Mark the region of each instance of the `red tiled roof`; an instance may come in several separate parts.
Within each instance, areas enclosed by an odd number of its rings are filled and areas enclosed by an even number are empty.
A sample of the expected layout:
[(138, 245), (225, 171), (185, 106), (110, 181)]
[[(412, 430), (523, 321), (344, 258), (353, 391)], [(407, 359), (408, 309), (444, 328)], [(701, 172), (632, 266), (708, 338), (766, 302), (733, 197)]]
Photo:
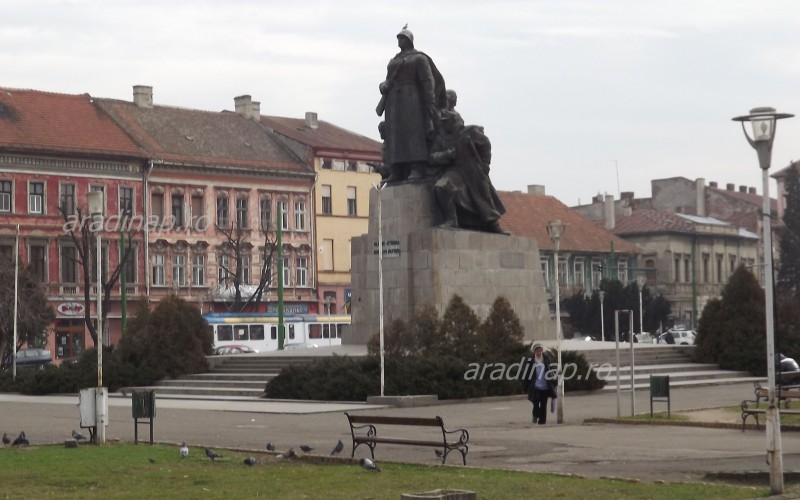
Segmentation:
[(88, 94), (78, 95), (71, 95), (19, 89), (0, 88), (0, 147), (23, 151), (34, 151), (48, 153), (62, 153), (97, 154), (117, 156), (143, 156), (136, 144), (104, 113), (98, 109), (95, 102)]
[(380, 159), (382, 143), (341, 128), (325, 121), (319, 120), (317, 129), (306, 126), (304, 119), (269, 116), (261, 116), (261, 123), (265, 126), (284, 136), (306, 145), (316, 150), (325, 149), (355, 153), (365, 153)]
[(694, 233), (694, 224), (689, 220), (679, 216), (672, 212), (649, 209), (640, 209), (632, 212), (630, 216), (618, 217), (616, 221), (615, 234), (622, 234), (647, 233), (658, 232), (669, 232)]
[(635, 245), (626, 241), (579, 214), (552, 196), (531, 194), (516, 192), (497, 192), (506, 208), (506, 212), (500, 221), (501, 228), (516, 236), (532, 237), (537, 239), (540, 250), (554, 250), (547, 231), (547, 223), (552, 220), (561, 220), (566, 226), (558, 248), (563, 251), (609, 252), (612, 241), (615, 252), (628, 253), (641, 253), (640, 249)]
[(232, 112), (215, 112), (164, 106), (141, 107), (131, 102), (109, 99), (94, 99), (106, 112), (140, 144), (150, 158), (167, 162), (203, 166), (207, 165), (259, 169), (268, 169), (283, 172), (313, 174), (312, 167), (301, 161), (264, 130), (259, 123)]

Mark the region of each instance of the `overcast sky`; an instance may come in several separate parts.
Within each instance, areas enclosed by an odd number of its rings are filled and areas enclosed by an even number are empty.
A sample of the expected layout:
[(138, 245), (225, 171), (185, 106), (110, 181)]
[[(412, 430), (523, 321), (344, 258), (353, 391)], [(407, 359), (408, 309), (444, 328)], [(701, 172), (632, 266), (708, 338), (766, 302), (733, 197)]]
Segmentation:
[[(492, 181), (499, 190), (523, 190), (536, 183), (568, 205), (588, 202), (594, 194), (633, 191), (639, 196), (650, 196), (650, 180), (678, 176), (756, 187), (763, 192), (756, 154), (732, 118), (760, 106), (773, 106), (780, 112), (800, 113), (800, 0), (698, 0), (676, 1), (620, 0), (468, 0), (383, 2), (375, 0), (225, 0), (0, 0), (0, 86), (132, 100), (132, 85), (153, 85), (155, 104), (216, 111), (233, 108), (233, 97), (247, 93), (260, 102), (262, 114), (302, 118), (307, 110), (343, 128), (377, 139), (379, 84), (386, 76), (386, 63), (398, 50), (395, 36), (406, 22), (415, 35), (415, 46), (433, 58), (448, 86), (459, 93), (458, 109), (468, 124), (482, 125), (493, 146)], [(800, 117), (779, 122), (771, 173), (800, 158)]]

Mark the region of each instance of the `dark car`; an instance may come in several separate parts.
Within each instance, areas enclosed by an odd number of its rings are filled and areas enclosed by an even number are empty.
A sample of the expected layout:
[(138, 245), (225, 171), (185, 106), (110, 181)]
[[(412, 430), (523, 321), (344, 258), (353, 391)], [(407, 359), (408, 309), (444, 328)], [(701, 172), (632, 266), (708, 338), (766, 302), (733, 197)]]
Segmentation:
[(42, 348), (24, 348), (17, 351), (17, 357), (16, 361), (17, 367), (24, 368), (30, 367), (33, 368), (41, 368), (52, 363), (52, 356), (49, 350)]

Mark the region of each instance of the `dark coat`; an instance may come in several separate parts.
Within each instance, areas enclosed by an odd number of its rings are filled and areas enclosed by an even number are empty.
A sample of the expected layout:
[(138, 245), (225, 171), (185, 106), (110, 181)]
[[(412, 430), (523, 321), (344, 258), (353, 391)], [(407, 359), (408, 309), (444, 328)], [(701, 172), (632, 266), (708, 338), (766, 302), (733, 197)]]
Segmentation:
[[(535, 383), (534, 357), (532, 355), (528, 360), (527, 370), (524, 373), (528, 374), (525, 380), (525, 385), (528, 395), (528, 400), (532, 402), (534, 397)], [(553, 380), (547, 380), (550, 393), (548, 397), (557, 398), (556, 381), (554, 378)], [(543, 354), (544, 373), (546, 374), (550, 371), (551, 363), (547, 355)]]

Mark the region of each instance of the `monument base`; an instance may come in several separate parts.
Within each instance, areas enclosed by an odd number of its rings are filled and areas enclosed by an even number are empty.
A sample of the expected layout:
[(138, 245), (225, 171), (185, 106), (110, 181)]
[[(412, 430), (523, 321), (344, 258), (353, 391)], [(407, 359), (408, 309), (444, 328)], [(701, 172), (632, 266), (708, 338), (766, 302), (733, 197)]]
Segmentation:
[(550, 314), (536, 239), (459, 229), (433, 227), (433, 197), (431, 184), (409, 184), (385, 187), (381, 194), (381, 229), (383, 244), (382, 273), (379, 273), (378, 202), (377, 189), (371, 191), (369, 234), (352, 239), (352, 287), (351, 306), (352, 324), (343, 342), (347, 344), (364, 344), (380, 329), (380, 297), (379, 274), (383, 277), (384, 326), (396, 319), (410, 321), (418, 308), (431, 304), (441, 316), (453, 295), (459, 295), (482, 320), (487, 316), (496, 298), (501, 295), (506, 298), (522, 323), (526, 340), (556, 339), (555, 323)]

